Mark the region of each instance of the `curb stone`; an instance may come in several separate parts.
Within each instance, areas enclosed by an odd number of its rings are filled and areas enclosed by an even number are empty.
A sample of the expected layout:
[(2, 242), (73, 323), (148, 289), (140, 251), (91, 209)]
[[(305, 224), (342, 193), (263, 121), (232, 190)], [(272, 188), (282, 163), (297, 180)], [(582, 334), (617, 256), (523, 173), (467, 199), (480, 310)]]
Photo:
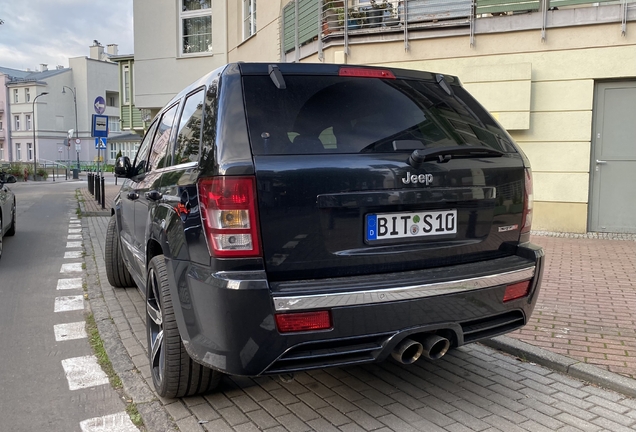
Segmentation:
[(532, 345), (507, 336), (499, 336), (494, 338), (480, 341), (480, 343), (489, 347), (497, 349), (525, 360), (566, 374), (578, 379), (583, 380), (595, 385), (618, 392), (630, 397), (636, 398), (636, 380), (611, 372), (607, 371), (596, 366), (578, 361), (573, 359)]
[[(104, 296), (95, 260), (94, 247), (89, 234), (89, 226), (82, 220), (84, 249), (88, 252), (85, 257), (87, 286), (89, 307), (93, 315), (107, 354), (116, 373), (122, 382), (123, 390), (127, 400), (132, 400), (136, 405), (138, 411), (144, 423), (142, 430), (153, 431), (175, 431), (179, 430), (158, 401), (157, 396), (142, 378), (140, 373), (135, 367), (119, 336), (119, 332), (112, 321)], [(79, 207), (83, 211), (83, 203), (79, 202)], [(87, 217), (82, 211), (82, 219)]]

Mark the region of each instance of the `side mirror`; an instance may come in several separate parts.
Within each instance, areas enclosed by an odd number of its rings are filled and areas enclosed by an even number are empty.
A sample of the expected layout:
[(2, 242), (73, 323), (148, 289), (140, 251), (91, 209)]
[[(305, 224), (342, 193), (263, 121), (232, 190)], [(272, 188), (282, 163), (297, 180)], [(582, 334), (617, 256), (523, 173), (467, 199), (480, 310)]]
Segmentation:
[(115, 166), (115, 177), (129, 178), (131, 174), (132, 168), (130, 160), (127, 156), (117, 158)]

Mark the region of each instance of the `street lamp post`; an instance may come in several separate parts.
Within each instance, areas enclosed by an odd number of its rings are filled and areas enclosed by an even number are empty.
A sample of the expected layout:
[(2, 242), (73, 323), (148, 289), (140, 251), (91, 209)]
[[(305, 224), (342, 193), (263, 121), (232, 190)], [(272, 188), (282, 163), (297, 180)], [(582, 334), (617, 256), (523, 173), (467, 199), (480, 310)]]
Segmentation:
[(41, 94), (37, 95), (34, 99), (32, 103), (33, 119), (32, 118), (33, 140), (33, 153), (34, 163), (33, 161), (34, 166), (33, 179), (35, 181), (37, 177), (37, 157), (36, 132), (35, 103), (37, 99), (41, 96), (47, 95), (49, 92), (42, 92)]
[[(74, 100), (75, 116), (75, 126), (76, 124), (75, 131), (75, 143), (77, 147), (78, 131), (78, 126), (77, 107), (76, 94), (76, 90), (75, 88), (71, 88), (67, 86), (63, 86), (62, 94), (66, 94), (65, 89), (68, 88), (71, 92), (72, 90)], [(77, 168), (79, 172), (80, 168), (79, 152), (76, 147), (77, 159)]]

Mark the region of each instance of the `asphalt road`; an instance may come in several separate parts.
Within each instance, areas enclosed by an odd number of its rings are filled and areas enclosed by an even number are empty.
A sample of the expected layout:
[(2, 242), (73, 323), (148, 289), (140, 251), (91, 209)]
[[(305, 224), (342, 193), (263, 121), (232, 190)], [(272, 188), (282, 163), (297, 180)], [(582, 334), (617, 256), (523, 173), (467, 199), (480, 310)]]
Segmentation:
[[(75, 377), (84, 381), (79, 385), (91, 384), (91, 378), (104, 379), (99, 374), (83, 373), (76, 359), (88, 358), (90, 362), (92, 352), (86, 337), (80, 337), (85, 319), (85, 304), (81, 284), (73, 289), (59, 290), (58, 281), (82, 278), (82, 247), (68, 248), (68, 236), (79, 228), (78, 223), (70, 223), (78, 204), (74, 193), (81, 183), (58, 181), (60, 182), (18, 183), (11, 186), (17, 197), (17, 234), (13, 237), (5, 237), (4, 251), (0, 264), (0, 385), (0, 430), (13, 432), (41, 430), (54, 431), (79, 431), (82, 421), (122, 411), (124, 406), (117, 393), (107, 383), (71, 390)], [(80, 309), (65, 308), (61, 297), (73, 298)], [(72, 328), (79, 329), (78, 339), (70, 339), (74, 335)], [(79, 258), (69, 258), (66, 252), (75, 252)], [(75, 327), (54, 327), (77, 322)]]

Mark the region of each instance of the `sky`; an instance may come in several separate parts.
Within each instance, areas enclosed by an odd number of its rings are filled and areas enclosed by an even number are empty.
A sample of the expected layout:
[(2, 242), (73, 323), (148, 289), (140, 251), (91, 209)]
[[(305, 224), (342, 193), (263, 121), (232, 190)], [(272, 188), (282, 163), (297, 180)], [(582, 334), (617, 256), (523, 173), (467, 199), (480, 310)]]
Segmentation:
[(119, 54), (133, 54), (133, 0), (0, 0), (0, 19), (4, 22), (0, 27), (0, 66), (23, 70), (39, 70), (41, 63), (47, 64), (49, 69), (54, 69), (58, 64), (68, 68), (68, 59), (74, 57), (89, 56), (89, 48), (95, 39), (105, 47), (109, 44), (118, 44)]

